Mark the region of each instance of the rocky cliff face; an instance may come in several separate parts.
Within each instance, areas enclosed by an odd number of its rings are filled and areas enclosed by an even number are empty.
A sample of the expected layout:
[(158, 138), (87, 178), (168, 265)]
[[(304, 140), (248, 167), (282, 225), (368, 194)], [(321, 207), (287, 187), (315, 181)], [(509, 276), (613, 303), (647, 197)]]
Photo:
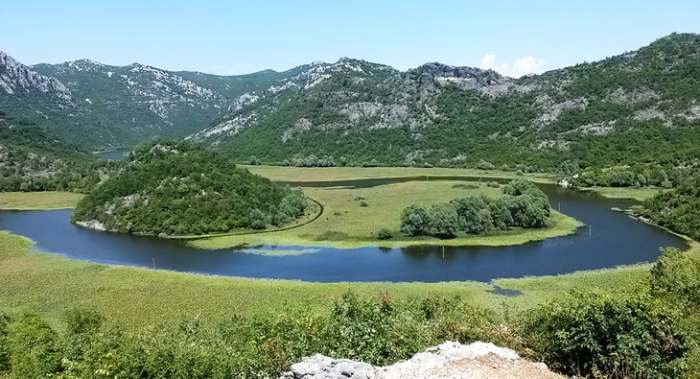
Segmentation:
[[(191, 139), (217, 144), (224, 143), (249, 128), (265, 128), (268, 121), (275, 119), (277, 127), (273, 132), (284, 143), (304, 138), (304, 135), (320, 131), (330, 131), (347, 136), (362, 131), (383, 130), (402, 127), (419, 129), (429, 127), (435, 120), (445, 116), (436, 113), (436, 100), (445, 88), (452, 87), (484, 93), (496, 94), (505, 90), (512, 84), (512, 80), (496, 73), (475, 68), (450, 66), (437, 63), (430, 63), (402, 73), (388, 66), (355, 59), (343, 58), (334, 63), (316, 63), (299, 67), (289, 71), (277, 82), (265, 89), (245, 93), (235, 100), (228, 113), (210, 127), (192, 135)], [(289, 122), (280, 124), (280, 119)]]
[(0, 50), (0, 88), (8, 95), (21, 95), (36, 91), (52, 96), (67, 102), (71, 101), (71, 95), (69, 90), (58, 80), (39, 74), (28, 67), (16, 61), (5, 53)]
[(292, 365), (290, 371), (283, 374), (279, 379), (440, 379), (487, 379), (496, 378), (529, 379), (563, 379), (564, 377), (552, 372), (542, 363), (534, 363), (523, 359), (514, 351), (488, 343), (476, 342), (466, 346), (453, 342), (447, 342), (415, 355), (408, 360), (384, 367), (376, 367), (366, 363), (343, 359), (334, 359), (321, 355), (305, 358), (302, 362)]

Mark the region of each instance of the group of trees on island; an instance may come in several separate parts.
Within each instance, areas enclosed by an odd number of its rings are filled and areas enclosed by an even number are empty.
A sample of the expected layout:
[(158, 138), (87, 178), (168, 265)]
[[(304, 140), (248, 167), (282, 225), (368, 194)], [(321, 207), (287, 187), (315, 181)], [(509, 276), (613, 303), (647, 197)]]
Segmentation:
[(551, 213), (548, 196), (528, 180), (517, 179), (503, 187), (504, 196), (497, 199), (493, 199), (483, 196), (469, 196), (444, 203), (438, 203), (427, 207), (418, 205), (411, 205), (404, 209), (401, 216), (401, 232), (409, 236), (433, 236), (443, 238), (451, 238), (462, 232), (469, 234), (481, 234), (507, 230), (512, 227), (533, 228), (544, 227)]
[(211, 151), (202, 146), (186, 142), (159, 141), (142, 147), (132, 153), (120, 172), (104, 182), (81, 201), (73, 215), (73, 221), (99, 221), (106, 229), (124, 232), (175, 235), (216, 233), (245, 228), (259, 229), (287, 224), (305, 213), (306, 199), (301, 191), (279, 185), (236, 166), (232, 159), (223, 154)]

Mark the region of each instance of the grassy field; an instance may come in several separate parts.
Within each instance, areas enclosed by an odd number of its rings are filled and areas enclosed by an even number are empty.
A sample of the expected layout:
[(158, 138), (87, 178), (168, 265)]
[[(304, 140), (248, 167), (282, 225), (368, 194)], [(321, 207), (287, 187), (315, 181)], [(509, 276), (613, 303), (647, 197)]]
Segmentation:
[(499, 178), (508, 179), (523, 178), (540, 183), (554, 183), (556, 176), (552, 174), (530, 173), (521, 176), (512, 171), (445, 168), (390, 167), (377, 167), (373, 168), (353, 167), (307, 168), (276, 166), (240, 166), (247, 168), (252, 172), (276, 181), (327, 181), (356, 179), (389, 178), (425, 176), (466, 176), (486, 178)]
[(73, 208), (84, 195), (68, 192), (0, 192), (0, 209), (9, 210), (37, 210)]
[(644, 201), (665, 190), (658, 188), (632, 188), (610, 187), (588, 187), (581, 190), (595, 191), (605, 197), (615, 199), (632, 199), (640, 201)]
[[(57, 326), (65, 310), (73, 308), (93, 308), (107, 316), (109, 321), (134, 329), (167, 320), (197, 317), (210, 321), (219, 321), (234, 314), (247, 315), (258, 313), (293, 313), (295, 309), (325, 310), (340, 296), (350, 289), (362, 296), (379, 296), (383, 293), (395, 298), (417, 298), (429, 296), (458, 296), (476, 305), (484, 306), (499, 312), (518, 313), (542, 302), (565, 295), (569, 289), (598, 289), (604, 291), (621, 292), (632, 291), (647, 277), (649, 265), (639, 265), (615, 269), (591, 271), (567, 275), (517, 279), (503, 279), (495, 281), (500, 287), (523, 291), (523, 296), (507, 297), (488, 292), (493, 289), (489, 284), (476, 282), (451, 282), (431, 284), (417, 283), (350, 283), (322, 284), (293, 281), (228, 278), (95, 264), (32, 251), (32, 241), (6, 232), (0, 232), (0, 309), (14, 313), (27, 311), (36, 312), (48, 318)], [(694, 244), (689, 254), (700, 255), (700, 248)]]
[[(573, 218), (557, 213), (552, 216), (549, 227), (538, 229), (521, 229), (493, 235), (475, 236), (462, 236), (454, 239), (442, 240), (434, 238), (407, 238), (400, 233), (400, 216), (403, 209), (412, 204), (428, 205), (470, 195), (482, 195), (495, 198), (503, 195), (501, 189), (490, 187), (484, 182), (470, 182), (465, 186), (465, 182), (445, 181), (413, 181), (383, 185), (369, 188), (350, 189), (342, 187), (322, 188), (304, 187), (304, 193), (323, 204), (324, 212), (319, 219), (302, 227), (277, 232), (224, 236), (191, 241), (191, 245), (200, 248), (223, 248), (244, 245), (287, 245), (348, 247), (377, 246), (392, 247), (423, 244), (430, 245), (466, 246), (471, 245), (498, 246), (519, 244), (573, 233), (580, 224)], [(376, 236), (379, 229), (387, 229), (395, 236), (390, 240), (378, 240)], [(291, 176), (286, 176), (294, 181), (298, 178)]]

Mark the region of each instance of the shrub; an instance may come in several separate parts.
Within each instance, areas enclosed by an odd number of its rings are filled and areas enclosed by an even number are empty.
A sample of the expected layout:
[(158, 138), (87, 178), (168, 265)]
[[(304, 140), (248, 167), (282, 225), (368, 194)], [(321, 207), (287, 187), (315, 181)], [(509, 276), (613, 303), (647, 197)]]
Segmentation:
[(385, 228), (383, 228), (379, 230), (377, 234), (377, 238), (380, 240), (388, 240), (393, 238), (393, 235), (391, 231)]
[(266, 215), (263, 212), (256, 208), (251, 210), (249, 217), (249, 223), (252, 229), (265, 229), (268, 223)]
[(541, 354), (541, 358), (553, 368), (569, 375), (616, 378), (638, 377), (643, 378), (676, 378), (683, 372), (683, 358), (688, 350), (686, 338), (677, 324), (675, 316), (655, 304), (649, 296), (642, 295), (621, 299), (598, 295), (575, 293), (570, 300), (543, 306), (533, 312), (527, 323), (525, 332), (532, 348)]
[(700, 262), (686, 254), (675, 248), (666, 248), (651, 269), (651, 275), (650, 284), (651, 290), (655, 295), (666, 296), (690, 305), (700, 306)]
[(9, 371), (10, 367), (10, 353), (8, 343), (8, 329), (10, 321), (9, 317), (3, 313), (0, 313), (0, 376), (5, 372)]
[(13, 376), (20, 378), (43, 378), (58, 371), (60, 367), (61, 359), (59, 336), (47, 323), (35, 315), (24, 315), (10, 325), (9, 332), (7, 339), (7, 344), (10, 354), (10, 365), (12, 369)]

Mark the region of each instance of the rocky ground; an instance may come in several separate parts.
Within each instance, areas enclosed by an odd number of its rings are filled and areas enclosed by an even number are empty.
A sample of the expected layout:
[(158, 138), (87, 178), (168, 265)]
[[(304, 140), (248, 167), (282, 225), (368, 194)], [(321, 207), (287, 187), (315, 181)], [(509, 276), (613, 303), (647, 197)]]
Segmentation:
[(550, 371), (545, 364), (531, 362), (521, 358), (515, 351), (488, 343), (475, 342), (466, 346), (455, 342), (446, 342), (415, 355), (411, 359), (383, 367), (376, 367), (366, 363), (344, 359), (334, 359), (318, 354), (304, 359), (300, 362), (291, 366), (290, 371), (283, 374), (279, 379), (436, 379), (467, 379), (506, 378), (531, 379), (555, 379), (564, 377)]

